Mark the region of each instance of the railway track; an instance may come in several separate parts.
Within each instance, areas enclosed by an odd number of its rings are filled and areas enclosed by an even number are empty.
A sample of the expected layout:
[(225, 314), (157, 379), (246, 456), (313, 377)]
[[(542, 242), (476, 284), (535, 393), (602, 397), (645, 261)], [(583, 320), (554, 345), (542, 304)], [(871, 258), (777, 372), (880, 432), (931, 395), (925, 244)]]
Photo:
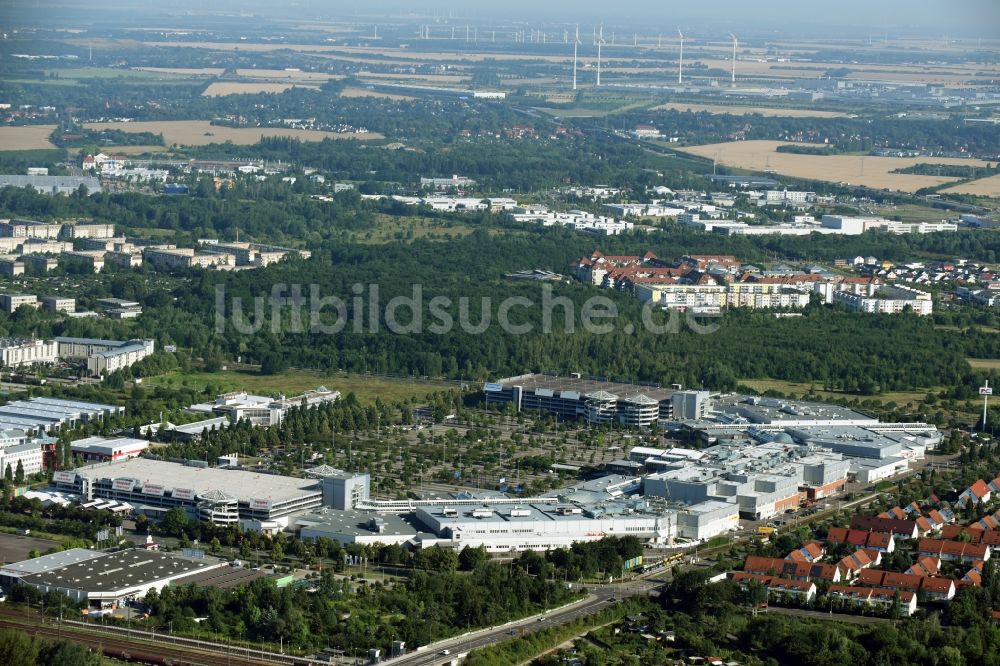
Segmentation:
[(119, 631), (63, 622), (46, 623), (46, 619), (36, 614), (10, 609), (2, 609), (0, 613), (0, 627), (9, 628), (50, 641), (69, 640), (116, 659), (138, 663), (171, 666), (303, 666), (319, 663), (312, 660), (290, 656), (273, 655), (257, 650), (207, 644), (176, 642), (152, 638), (143, 632), (134, 632), (130, 635), (123, 635)]

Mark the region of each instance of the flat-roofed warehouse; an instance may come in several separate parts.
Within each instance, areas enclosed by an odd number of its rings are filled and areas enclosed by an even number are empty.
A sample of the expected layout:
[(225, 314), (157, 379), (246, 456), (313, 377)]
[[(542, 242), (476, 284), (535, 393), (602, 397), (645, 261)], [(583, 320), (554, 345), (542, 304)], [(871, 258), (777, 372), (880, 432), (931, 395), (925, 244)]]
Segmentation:
[[(299, 478), (242, 470), (190, 465), (146, 458), (134, 459), (97, 464), (70, 471), (56, 472), (52, 480), (59, 489), (80, 495), (86, 502), (95, 498), (113, 499), (129, 503), (139, 512), (156, 517), (175, 507), (185, 508), (190, 515), (221, 525), (241, 523), (250, 528), (287, 527), (287, 516), (306, 512), (324, 505), (323, 487), (328, 485), (328, 495), (334, 494), (338, 470), (330, 469), (330, 474), (314, 473), (311, 478)], [(328, 497), (330, 504), (337, 498)]]
[(487, 406), (502, 406), (512, 403), (517, 411), (538, 411), (550, 413), (565, 419), (583, 419), (592, 424), (605, 424), (616, 422), (631, 426), (648, 427), (660, 420), (670, 418), (673, 412), (672, 396), (676, 393), (675, 389), (649, 384), (632, 384), (599, 378), (567, 377), (543, 374), (528, 374), (490, 382), (484, 385)]
[(124, 407), (86, 402), (43, 397), (20, 400), (0, 406), (0, 429), (19, 429), (31, 433), (42, 433), (58, 429), (64, 426), (71, 428), (91, 421), (124, 414)]
[(4, 565), (0, 569), (0, 584), (7, 586), (20, 582), (24, 577), (57, 569), (103, 556), (104, 552), (82, 548), (73, 548), (58, 552)]
[(197, 573), (228, 566), (227, 561), (207, 558), (198, 559), (182, 557), (169, 553), (136, 549), (111, 553), (101, 553), (99, 556), (70, 563), (44, 571), (23, 576), (20, 582), (45, 592), (54, 591), (61, 592), (77, 601), (86, 601), (92, 606), (107, 607), (141, 598), (151, 590), (160, 590), (176, 580)]

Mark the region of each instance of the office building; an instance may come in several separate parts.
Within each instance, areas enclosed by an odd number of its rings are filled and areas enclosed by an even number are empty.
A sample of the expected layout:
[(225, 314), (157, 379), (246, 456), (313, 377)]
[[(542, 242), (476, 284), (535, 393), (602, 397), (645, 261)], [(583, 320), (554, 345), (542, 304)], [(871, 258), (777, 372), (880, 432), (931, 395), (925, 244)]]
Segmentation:
[(102, 462), (115, 461), (137, 457), (149, 448), (150, 444), (147, 440), (124, 437), (107, 438), (99, 436), (93, 436), (71, 442), (71, 451), (74, 458), (78, 458), (86, 462)]
[(552, 414), (564, 419), (583, 420), (596, 425), (614, 422), (637, 427), (649, 427), (661, 419), (669, 418), (672, 412), (672, 399), (675, 389), (652, 385), (628, 384), (578, 376), (564, 377), (540, 374), (530, 374), (498, 380), (483, 385), (487, 406), (502, 409), (509, 403), (517, 411), (539, 411)]
[(56, 337), (59, 348), (59, 355), (64, 361), (75, 363), (86, 363), (90, 375), (103, 376), (128, 367), (152, 354), (155, 349), (155, 341), (150, 339), (121, 341), (98, 339), (66, 337)]
[(16, 338), (0, 338), (0, 363), (4, 367), (17, 367), (27, 365), (55, 363), (58, 359), (58, 353), (57, 343), (52, 340), (40, 340)]
[(192, 405), (189, 410), (196, 413), (225, 415), (234, 423), (243, 420), (248, 420), (255, 426), (269, 426), (279, 424), (290, 409), (298, 407), (307, 407), (340, 400), (340, 392), (330, 390), (322, 385), (314, 390), (306, 391), (302, 395), (289, 398), (282, 396), (278, 398), (248, 394), (244, 391), (219, 394), (213, 402)]

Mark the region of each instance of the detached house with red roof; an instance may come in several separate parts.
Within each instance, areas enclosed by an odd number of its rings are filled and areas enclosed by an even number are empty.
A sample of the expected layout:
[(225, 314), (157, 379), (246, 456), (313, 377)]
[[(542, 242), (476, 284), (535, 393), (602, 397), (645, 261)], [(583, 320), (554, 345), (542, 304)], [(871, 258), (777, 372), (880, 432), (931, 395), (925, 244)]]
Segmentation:
[(961, 509), (970, 503), (974, 505), (987, 502), (991, 499), (992, 494), (989, 486), (981, 479), (975, 482), (967, 489), (961, 493), (956, 503)]
[(800, 562), (814, 562), (821, 559), (825, 554), (825, 549), (822, 544), (816, 541), (808, 541), (800, 548), (791, 552), (785, 559)]
[(940, 559), (929, 556), (920, 556), (917, 560), (905, 573), (911, 575), (924, 576), (929, 577), (938, 575), (940, 567)]
[(859, 549), (852, 554), (844, 557), (839, 561), (837, 565), (844, 573), (845, 580), (854, 580), (864, 570), (874, 566), (874, 561), (868, 553), (863, 549)]

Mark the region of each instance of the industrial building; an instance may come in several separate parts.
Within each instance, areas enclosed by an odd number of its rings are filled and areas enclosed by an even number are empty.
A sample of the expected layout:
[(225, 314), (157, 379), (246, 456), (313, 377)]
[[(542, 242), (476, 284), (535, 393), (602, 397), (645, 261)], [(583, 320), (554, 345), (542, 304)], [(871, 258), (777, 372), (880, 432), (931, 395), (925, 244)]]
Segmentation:
[(494, 381), (483, 385), (487, 406), (502, 408), (511, 403), (517, 412), (541, 411), (563, 419), (582, 420), (594, 425), (605, 425), (614, 422), (636, 427), (650, 427), (662, 419), (671, 418), (673, 408), (672, 397), (677, 389), (649, 385), (615, 382), (600, 378), (565, 377), (541, 374), (529, 374)]
[(15, 401), (0, 407), (0, 430), (23, 430), (29, 434), (41, 434), (63, 428), (74, 428), (79, 424), (124, 414), (124, 407), (85, 402), (42, 397)]
[(426, 538), (434, 538), (433, 534), (426, 532), (424, 527), (415, 521), (412, 514), (377, 513), (352, 509), (342, 510), (325, 508), (297, 517), (295, 521), (301, 539), (308, 540), (323, 538), (345, 545), (351, 544), (416, 545)]
[(644, 478), (643, 489), (645, 496), (658, 496), (689, 504), (716, 501), (734, 503), (740, 515), (752, 519), (761, 520), (799, 506), (804, 500), (821, 498), (843, 489), (847, 481), (850, 462), (838, 454), (795, 445), (789, 440), (779, 439), (769, 443), (732, 443), (720, 444), (701, 451), (673, 449), (659, 451), (643, 448), (633, 449), (629, 454), (640, 459), (646, 468), (659, 470)]
[(416, 519), (439, 537), (436, 543), (458, 547), (485, 547), (488, 551), (505, 552), (513, 550), (547, 550), (570, 547), (574, 542), (600, 539), (606, 536), (636, 536), (642, 539), (665, 543), (677, 535), (677, 518), (670, 512), (648, 511), (646, 502), (640, 499), (581, 506), (573, 503), (535, 504), (528, 501), (523, 504), (498, 507), (485, 503), (480, 506), (457, 507), (445, 505), (421, 507), (416, 510)]

